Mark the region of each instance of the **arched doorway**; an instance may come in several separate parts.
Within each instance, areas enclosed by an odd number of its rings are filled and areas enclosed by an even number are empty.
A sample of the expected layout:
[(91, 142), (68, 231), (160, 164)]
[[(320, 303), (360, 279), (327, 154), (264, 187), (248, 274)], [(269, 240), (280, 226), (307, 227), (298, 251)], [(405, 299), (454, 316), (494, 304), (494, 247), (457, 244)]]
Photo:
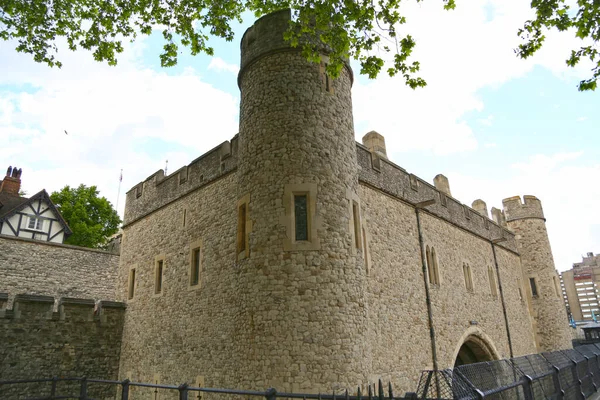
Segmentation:
[(497, 359), (494, 355), (493, 351), (484, 340), (477, 336), (472, 335), (467, 337), (459, 349), (454, 363), (454, 367), (457, 367), (461, 365), (470, 364), (479, 362), (490, 361)]

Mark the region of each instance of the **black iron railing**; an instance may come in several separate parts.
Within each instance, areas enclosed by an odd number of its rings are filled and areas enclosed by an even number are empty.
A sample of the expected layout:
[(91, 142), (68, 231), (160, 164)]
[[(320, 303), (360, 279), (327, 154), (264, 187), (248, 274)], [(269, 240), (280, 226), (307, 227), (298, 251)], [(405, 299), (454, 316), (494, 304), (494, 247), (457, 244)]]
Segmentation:
[[(207, 397), (217, 395), (225, 395), (229, 398), (238, 398), (251, 399), (257, 397), (267, 400), (288, 399), (317, 400), (403, 400), (403, 397), (395, 397), (391, 383), (387, 386), (387, 394), (381, 380), (378, 386), (368, 386), (367, 393), (361, 393), (360, 387), (353, 396), (347, 392), (342, 393), (322, 394), (295, 393), (279, 392), (273, 388), (262, 391), (205, 388), (189, 386), (186, 382), (180, 385), (168, 385), (134, 382), (127, 380), (121, 381), (81, 378), (56, 378), (42, 379), (0, 381), (0, 399), (5, 400), (19, 399), (36, 400), (57, 400), (61, 399), (94, 400), (117, 399), (122, 400), (147, 399), (151, 398), (187, 400), (206, 400)], [(33, 384), (37, 386), (33, 389), (29, 386), (30, 390), (36, 393), (35, 398), (16, 387)], [(145, 388), (150, 390), (143, 394), (137, 393), (133, 396), (135, 388)], [(91, 385), (99, 385), (104, 385), (106, 390), (96, 387), (91, 391)], [(71, 384), (64, 387), (58, 387), (64, 383)], [(10, 390), (5, 389), (10, 386)], [(156, 394), (152, 398), (152, 393)]]

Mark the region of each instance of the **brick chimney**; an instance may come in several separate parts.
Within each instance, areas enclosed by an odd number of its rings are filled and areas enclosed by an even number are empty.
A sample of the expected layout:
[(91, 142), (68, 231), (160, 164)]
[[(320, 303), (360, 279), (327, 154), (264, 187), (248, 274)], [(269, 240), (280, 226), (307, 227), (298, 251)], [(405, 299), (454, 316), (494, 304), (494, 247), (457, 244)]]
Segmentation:
[(6, 175), (0, 184), (0, 193), (7, 193), (13, 195), (18, 196), (21, 184), (21, 179), (20, 179), (22, 171), (21, 169), (14, 168), (9, 165)]

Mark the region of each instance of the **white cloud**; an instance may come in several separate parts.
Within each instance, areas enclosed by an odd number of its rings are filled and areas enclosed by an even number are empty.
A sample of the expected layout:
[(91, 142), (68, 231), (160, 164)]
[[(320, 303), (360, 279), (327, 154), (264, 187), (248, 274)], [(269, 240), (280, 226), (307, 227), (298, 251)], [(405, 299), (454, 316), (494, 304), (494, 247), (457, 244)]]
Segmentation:
[(579, 117), (575, 120), (578, 122), (582, 122), (588, 119), (586, 118), (588, 117), (583, 116), (581, 117)]
[(493, 120), (493, 115), (487, 115), (489, 116), (483, 119), (478, 119), (477, 122), (478, 122), (482, 125), (489, 127), (492, 126)]
[(597, 200), (600, 196), (600, 187), (595, 183), (600, 175), (600, 162), (587, 160), (581, 152), (557, 153), (549, 155), (537, 154), (508, 168), (500, 179), (482, 179), (450, 172), (448, 176), (451, 184), (453, 194), (462, 201), (469, 204), (473, 199), (482, 198), (487, 202), (489, 210), (492, 206), (502, 208), (501, 199), (517, 195), (533, 194), (541, 200), (547, 220), (547, 226), (557, 270), (563, 271), (570, 268), (573, 262), (579, 261), (579, 256), (589, 251), (599, 252), (597, 245), (600, 241), (600, 212), (597, 206)]
[(228, 63), (219, 57), (213, 57), (210, 62), (208, 66), (208, 70), (215, 70), (221, 72), (228, 72), (236, 75), (239, 71), (239, 67), (236, 65)]
[[(520, 0), (490, 0), (486, 2), (458, 2), (456, 10), (446, 12), (438, 2), (423, 2), (407, 4), (403, 9), (409, 19), (403, 29), (415, 38), (416, 44), (412, 59), (420, 61), (421, 69), (420, 75), (429, 83), (426, 88), (414, 91), (406, 87), (401, 77), (389, 78), (384, 71), (377, 80), (364, 83), (357, 81), (354, 86), (355, 120), (358, 138), (371, 129), (375, 129), (386, 137), (389, 147), (404, 152), (427, 150), (437, 154), (445, 154), (472, 151), (479, 147), (474, 126), (465, 125), (464, 119), (467, 113), (484, 111), (485, 106), (478, 93), (483, 88), (496, 88), (510, 80), (524, 76), (537, 65), (547, 68), (559, 77), (584, 76), (591, 70), (583, 65), (574, 70), (568, 68), (564, 62), (573, 46), (577, 46), (579, 41), (570, 33), (549, 32), (545, 47), (533, 59), (523, 60), (515, 55), (514, 50), (520, 42), (516, 32), (532, 14), (529, 4)], [(492, 122), (491, 118), (478, 121), (486, 125)], [(490, 7), (494, 10), (491, 19), (486, 9)]]
[[(181, 75), (171, 76), (145, 68), (138, 62), (139, 48), (131, 48), (122, 55), (116, 68), (98, 63), (85, 51), (60, 55), (65, 65), (61, 70), (34, 63), (29, 56), (16, 53), (9, 43), (0, 42), (0, 57), (3, 61), (3, 72), (0, 76), (0, 104), (0, 139), (3, 143), (2, 160), (6, 165), (12, 164), (23, 168), (23, 184), (28, 193), (34, 193), (45, 187), (49, 191), (58, 189), (66, 184), (77, 185), (81, 183), (98, 186), (102, 194), (116, 203), (119, 170), (125, 169), (119, 208), (124, 204), (124, 192), (155, 171), (164, 167), (165, 159), (169, 158), (169, 170), (174, 171), (224, 140), (228, 140), (237, 133), (238, 98), (202, 81), (194, 69), (188, 68)], [(185, 150), (175, 154), (165, 154), (164, 145), (179, 147)]]
[(489, 143), (485, 143), (484, 146), (486, 148), (493, 148), (497, 147), (497, 143), (491, 142)]

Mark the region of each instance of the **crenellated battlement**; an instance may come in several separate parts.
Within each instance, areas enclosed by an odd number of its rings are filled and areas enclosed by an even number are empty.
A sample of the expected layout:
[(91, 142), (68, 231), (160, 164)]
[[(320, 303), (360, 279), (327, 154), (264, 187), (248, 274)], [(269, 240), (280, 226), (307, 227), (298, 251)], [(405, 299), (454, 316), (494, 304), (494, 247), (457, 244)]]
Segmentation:
[(501, 238), (507, 239), (499, 245), (513, 251), (517, 251), (513, 233), (486, 215), (482, 215), (482, 210), (476, 210), (448, 195), (450, 191), (447, 179), (440, 189), (405, 170), (387, 159), (380, 157), (361, 144), (357, 144), (357, 156), (359, 167), (359, 180), (397, 198), (414, 204), (428, 200), (435, 199), (435, 204), (426, 207), (427, 211), (446, 220), (451, 223), (490, 240), (495, 240)]
[(503, 204), (504, 213), (507, 222), (520, 219), (530, 218), (545, 219), (541, 202), (537, 197), (530, 195), (525, 195), (522, 202), (521, 196), (515, 196), (504, 199)]
[[(473, 208), (448, 195), (449, 189), (440, 189), (411, 173), (387, 159), (373, 153), (365, 146), (357, 142), (356, 147), (360, 180), (396, 197), (411, 203), (415, 203), (434, 198), (437, 204), (427, 207), (428, 211), (461, 227), (491, 240), (505, 237), (509, 239), (502, 244), (515, 252), (514, 234), (506, 228), (504, 217), (499, 218), (500, 209), (492, 208), (492, 218), (482, 214), (482, 210)], [(238, 135), (229, 142), (225, 142), (199, 157), (186, 166), (165, 177), (163, 170), (159, 170), (131, 189), (127, 194), (124, 226), (205, 185), (236, 169), (238, 158)], [(525, 205), (534, 204), (534, 201), (540, 202), (533, 196), (525, 196)], [(520, 204), (520, 197), (515, 198)]]
[(245, 31), (240, 44), (241, 56), (241, 65), (238, 82), (246, 67), (261, 56), (270, 53), (290, 49), (290, 45), (285, 41), (283, 36), (289, 27), (291, 19), (291, 9), (285, 9), (264, 16), (255, 21), (253, 25)]
[[(126, 307), (125, 303), (110, 301), (101, 301), (97, 302), (92, 299), (69, 298), (65, 297), (57, 299), (53, 297), (49, 296), (26, 294), (17, 294), (11, 302), (7, 293), (4, 293), (0, 293), (0, 318), (9, 319), (20, 319), (43, 320), (82, 322), (96, 322), (105, 323), (115, 319), (110, 315), (115, 313), (122, 315)], [(6, 308), (7, 305), (12, 303), (12, 308)]]
[(158, 170), (143, 181), (132, 187), (126, 194), (126, 201), (124, 217), (124, 226), (182, 196), (207, 184), (236, 169), (238, 152), (238, 134), (230, 140), (222, 143), (194, 160), (188, 165), (181, 168), (167, 176), (164, 175), (164, 170)]

